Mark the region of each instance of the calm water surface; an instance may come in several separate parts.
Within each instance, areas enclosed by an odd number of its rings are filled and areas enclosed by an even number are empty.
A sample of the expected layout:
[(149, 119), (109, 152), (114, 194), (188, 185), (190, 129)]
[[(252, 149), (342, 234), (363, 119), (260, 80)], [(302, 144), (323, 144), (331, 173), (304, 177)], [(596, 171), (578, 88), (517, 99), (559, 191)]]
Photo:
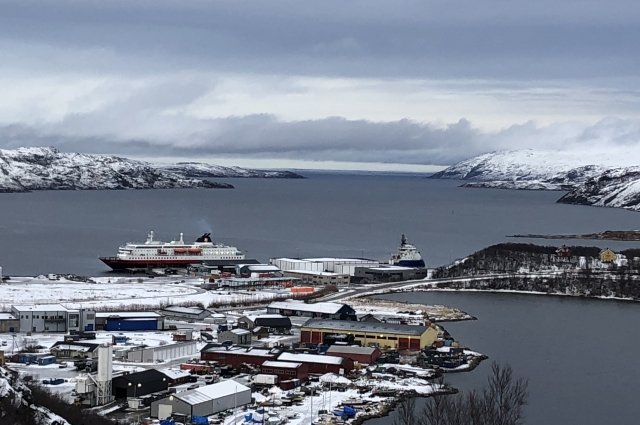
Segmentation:
[[(530, 393), (529, 404), (526, 409), (526, 424), (577, 424), (586, 425), (638, 423), (640, 416), (638, 397), (640, 393), (640, 363), (637, 356), (640, 351), (640, 333), (637, 324), (640, 314), (640, 305), (633, 303), (561, 297), (483, 293), (422, 292), (386, 295), (382, 298), (391, 300), (451, 305), (459, 307), (477, 317), (478, 321), (456, 322), (443, 325), (462, 343), (487, 355), (491, 358), (473, 372), (447, 375), (447, 381), (462, 389), (480, 388), (486, 380), (491, 360), (511, 365), (517, 375), (528, 378)], [(390, 417), (368, 422), (373, 425), (390, 424)]]
[[(161, 240), (171, 240), (184, 231), (186, 240), (193, 240), (205, 231), (211, 232), (216, 239), (246, 251), (248, 256), (264, 261), (277, 256), (354, 256), (387, 259), (396, 248), (401, 233), (405, 233), (421, 250), (430, 266), (444, 264), (491, 244), (506, 241), (505, 235), (516, 233), (567, 233), (590, 232), (615, 228), (637, 228), (639, 214), (628, 211), (556, 204), (559, 192), (534, 192), (457, 188), (457, 182), (430, 180), (415, 176), (352, 176), (311, 174), (311, 178), (303, 180), (228, 179), (237, 189), (227, 190), (51, 191), (22, 194), (0, 194), (0, 262), (6, 274), (27, 275), (50, 272), (95, 275), (108, 270), (96, 257), (115, 254), (119, 245), (127, 241), (144, 241), (148, 230), (154, 229)], [(605, 243), (613, 247), (628, 246), (620, 243)]]

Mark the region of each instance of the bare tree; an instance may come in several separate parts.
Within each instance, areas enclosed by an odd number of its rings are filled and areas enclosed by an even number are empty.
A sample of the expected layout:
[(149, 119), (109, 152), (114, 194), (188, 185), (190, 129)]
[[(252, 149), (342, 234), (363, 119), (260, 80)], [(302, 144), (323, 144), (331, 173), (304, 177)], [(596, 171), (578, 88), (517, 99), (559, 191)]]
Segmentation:
[(397, 416), (398, 417), (394, 418), (393, 425), (403, 425), (411, 423), (411, 422), (415, 415), (415, 404), (416, 402), (415, 397), (410, 397), (403, 401), (398, 408), (397, 412)]
[(398, 409), (399, 414), (394, 421), (394, 425), (517, 425), (522, 424), (523, 408), (526, 404), (528, 396), (527, 381), (522, 378), (515, 378), (511, 366), (503, 366), (493, 363), (486, 387), (481, 391), (473, 391), (452, 396), (442, 395), (435, 396), (428, 399), (424, 408), (421, 412), (417, 412), (414, 399), (407, 400)]

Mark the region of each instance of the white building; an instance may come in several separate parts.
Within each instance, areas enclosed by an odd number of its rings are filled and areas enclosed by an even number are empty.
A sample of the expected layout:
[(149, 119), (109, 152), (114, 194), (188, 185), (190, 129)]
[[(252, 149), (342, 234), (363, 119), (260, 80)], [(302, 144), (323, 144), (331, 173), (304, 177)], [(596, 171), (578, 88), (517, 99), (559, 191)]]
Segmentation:
[(380, 263), (374, 260), (353, 258), (343, 258), (324, 257), (320, 258), (293, 259), (289, 258), (275, 258), (270, 260), (270, 263), (278, 267), (283, 271), (296, 272), (313, 272), (318, 273), (327, 272), (340, 274), (344, 274), (352, 276), (355, 272), (355, 267), (377, 267)]
[(12, 306), (12, 314), (20, 321), (19, 332), (58, 332), (81, 331), (95, 331), (95, 311), (91, 310), (74, 310), (68, 309), (60, 304), (39, 304), (34, 305), (16, 305)]
[(299, 279), (303, 284), (316, 285), (324, 285), (328, 284), (343, 285), (348, 284), (350, 280), (350, 276), (347, 274), (328, 272), (318, 272), (302, 270), (298, 270), (294, 271), (284, 271), (285, 275)]
[(178, 358), (196, 355), (199, 351), (198, 350), (196, 341), (188, 341), (188, 342), (173, 344), (163, 345), (155, 347), (137, 347), (127, 352), (127, 361), (139, 363), (152, 363), (161, 362)]
[(174, 414), (179, 414), (186, 415), (190, 417), (197, 416), (209, 416), (219, 412), (238, 408), (247, 405), (251, 403), (251, 390), (247, 387), (233, 380), (229, 380), (205, 386), (192, 390), (177, 393), (151, 403), (151, 417), (163, 419), (169, 417)]

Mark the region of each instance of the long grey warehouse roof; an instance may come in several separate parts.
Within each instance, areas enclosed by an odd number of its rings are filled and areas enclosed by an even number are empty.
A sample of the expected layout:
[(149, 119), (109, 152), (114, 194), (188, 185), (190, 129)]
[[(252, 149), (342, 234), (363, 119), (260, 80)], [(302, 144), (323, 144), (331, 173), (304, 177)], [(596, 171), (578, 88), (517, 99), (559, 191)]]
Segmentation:
[(326, 352), (329, 353), (339, 353), (352, 354), (369, 355), (373, 354), (376, 349), (375, 347), (346, 346), (336, 345), (331, 345)]
[(427, 326), (393, 324), (339, 320), (312, 319), (304, 323), (303, 328), (309, 328), (333, 330), (345, 331), (374, 333), (378, 332), (394, 334), (411, 335), (420, 336), (427, 330)]
[(318, 313), (335, 314), (346, 305), (344, 304), (329, 302), (305, 303), (301, 301), (274, 301), (266, 307), (269, 309), (279, 309), (310, 312)]
[(191, 405), (195, 405), (207, 402), (244, 391), (249, 391), (249, 388), (233, 380), (228, 380), (217, 383), (178, 393), (173, 396)]

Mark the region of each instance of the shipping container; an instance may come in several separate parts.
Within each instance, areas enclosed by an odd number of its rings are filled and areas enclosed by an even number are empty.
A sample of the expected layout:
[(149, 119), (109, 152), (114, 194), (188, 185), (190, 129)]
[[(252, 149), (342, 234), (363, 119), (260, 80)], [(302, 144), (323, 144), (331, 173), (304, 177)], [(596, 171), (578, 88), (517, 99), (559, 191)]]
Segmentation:
[(270, 386), (277, 385), (278, 381), (278, 377), (277, 375), (265, 374), (256, 374), (252, 382), (256, 385), (266, 385)]
[(48, 365), (56, 363), (57, 360), (55, 356), (44, 356), (46, 357), (41, 357), (37, 359), (38, 366), (39, 365)]

